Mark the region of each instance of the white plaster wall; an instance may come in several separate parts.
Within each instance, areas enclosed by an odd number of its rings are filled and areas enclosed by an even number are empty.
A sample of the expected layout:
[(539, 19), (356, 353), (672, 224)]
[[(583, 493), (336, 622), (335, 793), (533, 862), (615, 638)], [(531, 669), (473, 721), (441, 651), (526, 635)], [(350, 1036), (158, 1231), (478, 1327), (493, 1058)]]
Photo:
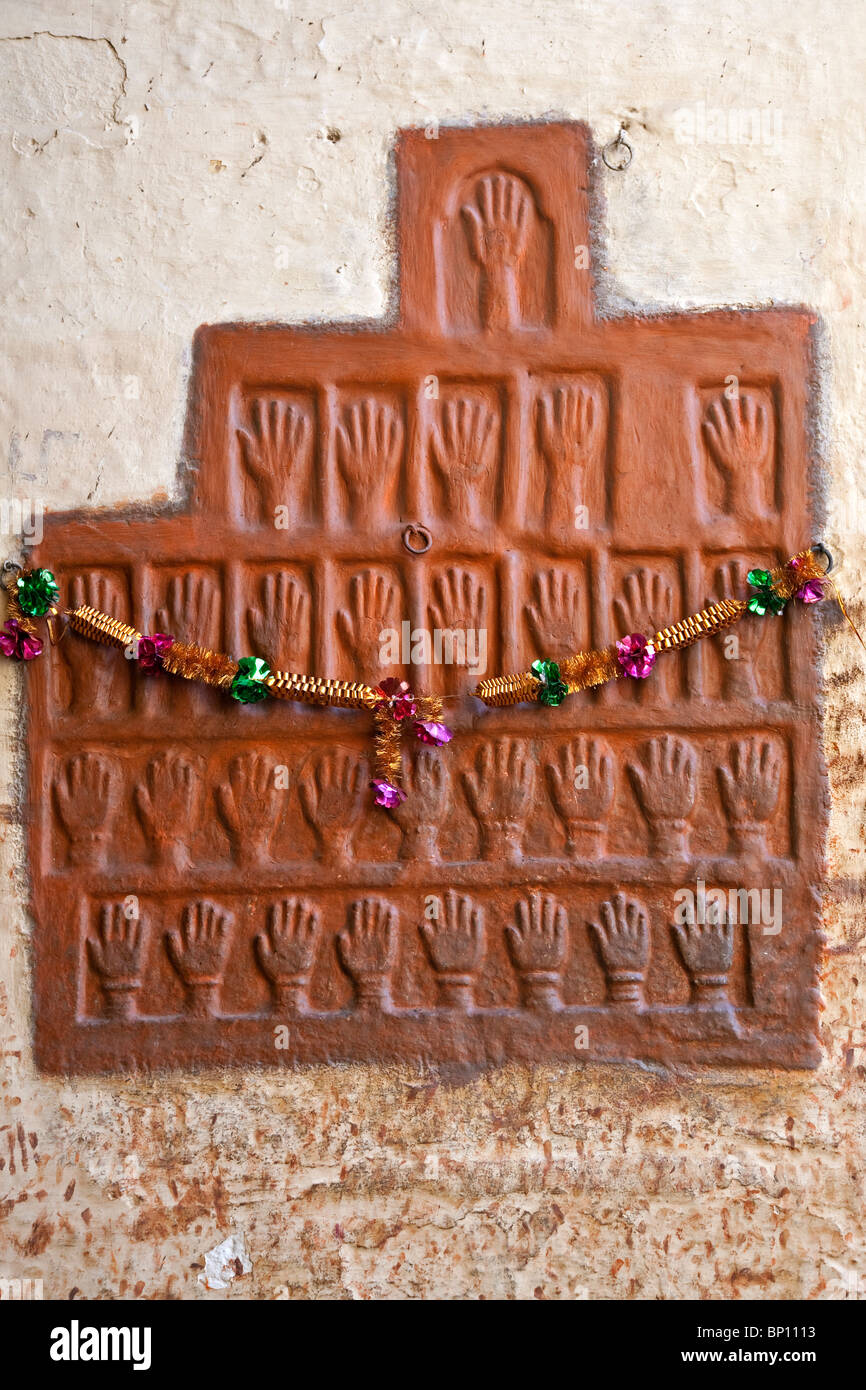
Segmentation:
[[(391, 143), (399, 126), (549, 115), (586, 119), (602, 146), (624, 125), (635, 156), (626, 173), (598, 172), (607, 207), (600, 291), (604, 307), (798, 303), (817, 308), (823, 320), (818, 455), (827, 466), (830, 545), (845, 561), (840, 580), (861, 619), (864, 374), (863, 11), (835, 0), (536, 3), (274, 0), (151, 0), (58, 4), (7, 0), (0, 11), (0, 273), (4, 308), (0, 360), (0, 433), (8, 496), (42, 499), (52, 509), (174, 494), (193, 330), (205, 320), (370, 318), (385, 313), (396, 263), (388, 232)], [(671, 1073), (656, 1068), (505, 1071), (456, 1091), (409, 1070), (344, 1068), (282, 1076), (174, 1076), (149, 1082), (49, 1081), (35, 1074), (30, 1047), (28, 919), (21, 905), (24, 864), (12, 758), (19, 732), (20, 672), (0, 669), (4, 764), (2, 909), (0, 915), (0, 1273), (42, 1276), (47, 1295), (414, 1297), (864, 1296), (866, 1271), (862, 1210), (864, 1065), (862, 908), (864, 653), (841, 627), (829, 637), (827, 750), (834, 793), (823, 1017), (826, 1060), (817, 1074)], [(195, 1279), (204, 1251), (231, 1232), (244, 1231), (254, 1267), (228, 1294), (205, 1293)], [(758, 110), (770, 142), (681, 141), (683, 108), (701, 115), (745, 125)]]

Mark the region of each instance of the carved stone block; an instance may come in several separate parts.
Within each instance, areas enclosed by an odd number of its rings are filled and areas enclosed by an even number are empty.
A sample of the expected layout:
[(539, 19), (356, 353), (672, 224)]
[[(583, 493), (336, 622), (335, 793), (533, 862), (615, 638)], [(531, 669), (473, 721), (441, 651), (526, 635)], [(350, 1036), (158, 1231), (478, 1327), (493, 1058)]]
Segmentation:
[[(743, 588), (748, 567), (776, 564), (811, 540), (807, 427), (811, 316), (796, 310), (595, 318), (587, 196), (588, 136), (582, 125), (550, 124), (402, 133), (397, 146), (400, 307), (396, 321), (376, 327), (203, 326), (196, 336), (187, 451), (193, 482), (184, 510), (48, 518), (38, 562), (54, 568), (69, 600), (284, 668), (374, 682), (390, 674), (446, 696), (456, 740), (438, 753), (420, 747), (405, 772), (410, 799), (392, 815), (369, 807), (368, 715), (269, 702), (250, 707), (164, 677), (141, 679), (122, 658), (70, 636), (29, 672), (29, 833), (34, 917), (36, 1042), (41, 1066), (60, 1072), (161, 1066), (419, 1060), (463, 1070), (498, 1063), (604, 1059), (811, 1066), (818, 1062), (816, 977), (824, 802), (812, 619), (806, 612), (744, 622), (731, 633), (660, 661), (651, 679), (570, 698), (559, 708), (484, 709), (466, 693), (480, 676), (664, 624)], [(412, 555), (402, 540), (409, 522), (429, 528), (430, 550)]]

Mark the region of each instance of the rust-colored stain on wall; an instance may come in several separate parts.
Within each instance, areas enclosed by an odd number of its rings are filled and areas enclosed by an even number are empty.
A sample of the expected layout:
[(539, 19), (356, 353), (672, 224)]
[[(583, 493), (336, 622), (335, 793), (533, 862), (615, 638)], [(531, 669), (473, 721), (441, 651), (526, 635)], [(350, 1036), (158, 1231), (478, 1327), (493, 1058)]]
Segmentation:
[[(51, 519), (39, 560), (54, 568), (70, 601), (283, 668), (375, 681), (390, 673), (445, 694), (456, 740), (438, 753), (420, 748), (406, 769), (411, 798), (393, 815), (369, 806), (368, 716), (275, 704), (241, 707), (215, 692), (138, 674), (120, 656), (69, 636), (33, 676), (29, 741), (37, 1057), (51, 1071), (93, 1071), (170, 1065), (412, 1059), (475, 1067), (506, 1061), (627, 1058), (816, 1065), (817, 905), (824, 817), (813, 633), (808, 613), (747, 620), (730, 636), (661, 660), (651, 679), (570, 698), (559, 708), (485, 710), (467, 693), (479, 676), (665, 625), (719, 597), (746, 592), (746, 570), (778, 563), (810, 541), (807, 402), (811, 316), (798, 311), (728, 312), (596, 320), (588, 255), (587, 131), (574, 124), (403, 133), (397, 151), (401, 307), (395, 327), (305, 330), (266, 325), (204, 326), (197, 335), (190, 432), (197, 474), (189, 511), (175, 515)], [(724, 891), (730, 925), (677, 924), (676, 905), (705, 888)], [(414, 521), (430, 529), (431, 549), (413, 556), (402, 541)]]

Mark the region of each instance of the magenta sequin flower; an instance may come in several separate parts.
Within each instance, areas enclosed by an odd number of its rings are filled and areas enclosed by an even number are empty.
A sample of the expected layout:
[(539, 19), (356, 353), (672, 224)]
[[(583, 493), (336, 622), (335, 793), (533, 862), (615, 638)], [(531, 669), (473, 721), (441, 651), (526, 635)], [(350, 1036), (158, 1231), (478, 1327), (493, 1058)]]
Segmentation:
[(616, 642), (618, 662), (628, 676), (638, 679), (647, 678), (655, 663), (656, 654), (652, 645), (643, 634), (634, 633)]
[(174, 640), (173, 636), (161, 633), (154, 633), (152, 637), (148, 636), (141, 637), (138, 644), (138, 661), (141, 668), (145, 673), (153, 673), (161, 669), (163, 658), (172, 646)]
[(416, 712), (416, 704), (410, 687), (406, 681), (391, 677), (383, 680), (375, 691), (380, 697), (378, 708), (388, 709), (395, 721), (413, 717)]
[(370, 783), (375, 793), (375, 804), (389, 809), (399, 806), (407, 799), (407, 794), (403, 789), (382, 779), (375, 779)]
[(417, 736), (423, 743), (441, 747), (452, 739), (453, 733), (445, 724), (437, 721), (417, 721), (414, 727)]
[(17, 619), (12, 618), (6, 621), (3, 630), (0, 634), (0, 650), (5, 655), (17, 660), (33, 660), (42, 653), (43, 645), (40, 639), (23, 628)]
[(806, 581), (800, 589), (796, 592), (795, 597), (804, 603), (809, 604), (819, 602), (823, 600), (824, 596), (823, 584), (820, 578), (814, 578)]

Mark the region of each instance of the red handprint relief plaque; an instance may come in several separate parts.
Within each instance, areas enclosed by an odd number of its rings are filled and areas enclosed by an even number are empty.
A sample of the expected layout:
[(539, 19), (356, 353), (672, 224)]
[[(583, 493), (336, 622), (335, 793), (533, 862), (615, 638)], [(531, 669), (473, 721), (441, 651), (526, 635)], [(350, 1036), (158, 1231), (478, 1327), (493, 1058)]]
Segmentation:
[(620, 681), (560, 705), (486, 709), (468, 693), (479, 677), (659, 628), (715, 599), (742, 593), (749, 568), (776, 566), (811, 540), (807, 419), (812, 317), (792, 309), (597, 319), (593, 307), (587, 191), (588, 134), (580, 124), (544, 124), (403, 134), (397, 144), (400, 310), (382, 327), (205, 326), (197, 333), (189, 426), (190, 497), (181, 511), (51, 517), (37, 563), (51, 564), (68, 601), (284, 669), (366, 681), (405, 676), (417, 692), (442, 693), (455, 738), (446, 749), (418, 748), (406, 761), (407, 800), (391, 812), (370, 805), (367, 714), (275, 702), (240, 706), (215, 691), (139, 674), (123, 658), (68, 635), (33, 672), (28, 739), (37, 1052), (41, 1066), (62, 1073), (194, 1065), (425, 1061), (457, 1072), (506, 1062), (622, 1060), (810, 1066), (817, 1064), (817, 891), (823, 871), (824, 796), (814, 641), (809, 615), (766, 616), (666, 659), (650, 681)]

